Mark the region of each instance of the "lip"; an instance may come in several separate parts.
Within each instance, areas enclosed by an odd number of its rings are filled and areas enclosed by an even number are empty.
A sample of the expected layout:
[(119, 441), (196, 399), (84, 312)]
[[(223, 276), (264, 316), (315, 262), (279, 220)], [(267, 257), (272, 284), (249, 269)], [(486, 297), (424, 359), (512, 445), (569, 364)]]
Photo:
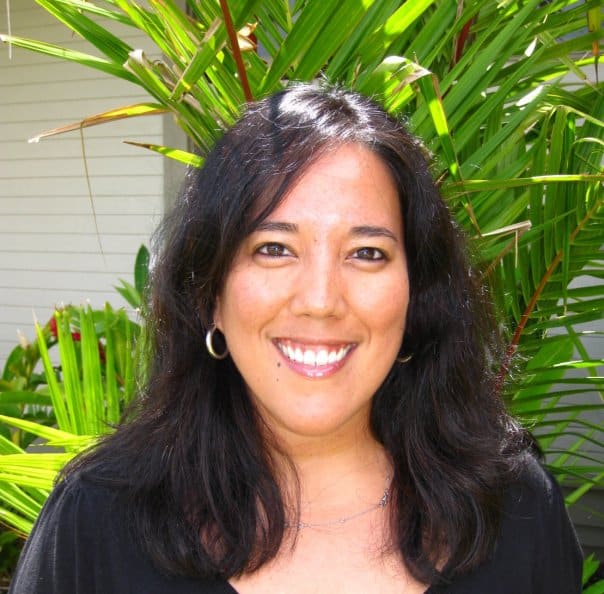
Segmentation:
[(306, 340), (278, 337), (272, 341), (280, 355), (290, 369), (305, 377), (313, 379), (326, 378), (336, 373), (346, 364), (358, 343), (332, 340)]

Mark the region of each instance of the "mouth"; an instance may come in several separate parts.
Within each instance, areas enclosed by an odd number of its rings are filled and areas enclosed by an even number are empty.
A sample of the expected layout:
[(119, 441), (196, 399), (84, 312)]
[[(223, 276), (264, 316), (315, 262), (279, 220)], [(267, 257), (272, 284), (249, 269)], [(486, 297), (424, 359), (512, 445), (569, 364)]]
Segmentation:
[(314, 378), (326, 377), (338, 371), (345, 363), (356, 346), (356, 343), (318, 344), (310, 344), (282, 338), (276, 338), (273, 342), (290, 368), (304, 376)]

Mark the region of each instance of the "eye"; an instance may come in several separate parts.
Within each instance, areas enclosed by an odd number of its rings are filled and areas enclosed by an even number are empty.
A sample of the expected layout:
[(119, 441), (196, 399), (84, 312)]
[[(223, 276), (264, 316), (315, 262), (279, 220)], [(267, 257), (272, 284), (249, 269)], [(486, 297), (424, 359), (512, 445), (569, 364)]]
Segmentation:
[(383, 251), (377, 248), (371, 247), (363, 247), (358, 249), (353, 253), (353, 257), (360, 260), (373, 261), (381, 261), (387, 259)]
[(282, 244), (272, 242), (274, 243), (266, 243), (260, 246), (256, 249), (256, 253), (265, 256), (272, 258), (278, 258), (287, 256), (291, 256), (293, 254)]

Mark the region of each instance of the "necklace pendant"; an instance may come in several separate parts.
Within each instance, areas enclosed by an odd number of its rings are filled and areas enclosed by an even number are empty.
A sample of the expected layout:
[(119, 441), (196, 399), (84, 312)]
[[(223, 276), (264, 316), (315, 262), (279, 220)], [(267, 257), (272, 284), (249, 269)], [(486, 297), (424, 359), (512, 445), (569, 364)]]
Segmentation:
[(300, 531), (305, 528), (325, 528), (331, 526), (341, 526), (349, 521), (365, 515), (377, 509), (385, 508), (388, 505), (390, 497), (390, 487), (387, 487), (378, 503), (366, 509), (351, 515), (325, 522), (316, 523), (299, 521), (294, 524), (285, 523), (285, 527), (296, 527), (297, 531)]
[(389, 501), (389, 495), (390, 497), (389, 489), (386, 489), (386, 490), (383, 495), (378, 504), (379, 507), (382, 508), (386, 507)]

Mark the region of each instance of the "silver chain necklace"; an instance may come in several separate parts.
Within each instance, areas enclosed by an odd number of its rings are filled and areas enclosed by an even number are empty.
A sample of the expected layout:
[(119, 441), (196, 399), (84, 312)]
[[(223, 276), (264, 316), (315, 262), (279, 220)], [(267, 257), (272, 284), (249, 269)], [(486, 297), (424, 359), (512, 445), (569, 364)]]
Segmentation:
[(288, 522), (285, 523), (285, 527), (295, 527), (298, 531), (307, 528), (317, 528), (342, 525), (352, 520), (367, 514), (377, 509), (384, 508), (388, 505), (390, 498), (390, 487), (388, 486), (378, 502), (370, 507), (351, 515), (324, 522), (314, 523), (309, 523), (301, 521), (292, 524)]

